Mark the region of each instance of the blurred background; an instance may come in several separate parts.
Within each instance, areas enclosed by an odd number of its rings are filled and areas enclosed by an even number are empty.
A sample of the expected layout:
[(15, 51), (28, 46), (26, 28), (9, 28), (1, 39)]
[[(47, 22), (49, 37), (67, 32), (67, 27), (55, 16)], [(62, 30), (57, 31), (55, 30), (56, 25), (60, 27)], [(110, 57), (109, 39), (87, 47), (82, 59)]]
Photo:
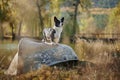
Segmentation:
[[(65, 17), (62, 35), (61, 38), (61, 43), (64, 43), (69, 45), (73, 47), (74, 50), (75, 46), (76, 40), (83, 36), (84, 39), (89, 38), (117, 38), (119, 37), (120, 21), (120, 1), (118, 0), (0, 0), (0, 51), (1, 55), (0, 58), (6, 59), (10, 59), (9, 61), (14, 57), (10, 54), (15, 54), (17, 50), (18, 41), (22, 38), (25, 37), (33, 38), (41, 40), (42, 38), (42, 32), (43, 28), (48, 27), (53, 27), (54, 25), (54, 21), (53, 19), (55, 15), (59, 20), (61, 17)], [(11, 55), (9, 58), (7, 54)]]
[[(0, 74), (2, 69), (7, 69), (16, 52), (17, 52), (18, 43), (21, 38), (25, 37), (37, 39), (41, 41), (42, 37), (42, 32), (45, 27), (53, 27), (54, 25), (54, 16), (56, 16), (59, 20), (62, 16), (63, 17), (65, 18), (63, 26), (63, 30), (60, 43), (63, 43), (71, 46), (75, 51), (80, 59), (84, 61), (88, 61), (99, 64), (103, 63), (97, 71), (93, 71), (94, 75), (98, 73), (98, 80), (99, 80), (99, 72), (103, 71), (102, 77), (100, 77), (105, 79), (100, 79), (102, 80), (118, 80), (114, 78), (117, 74), (119, 78), (120, 64), (119, 66), (120, 60), (120, 41), (117, 41), (113, 43), (107, 43), (103, 41), (110, 41), (119, 40), (120, 38), (120, 0), (0, 0)], [(94, 80), (93, 78), (89, 78), (89, 79)]]
[(41, 40), (42, 38), (42, 32), (43, 28), (48, 27), (52, 27), (54, 26), (54, 22), (53, 20), (54, 16), (58, 17), (60, 19), (61, 17), (65, 17), (64, 28), (62, 33), (61, 42), (64, 43), (68, 44), (75, 43), (77, 38), (81, 37), (98, 38), (117, 38), (119, 37), (120, 21), (120, 1), (118, 0), (0, 0), (0, 49), (13, 49), (17, 48), (17, 46), (18, 40), (19, 40), (24, 37), (34, 38), (37, 39)]
[(6, 40), (10, 40), (15, 41), (13, 40), (18, 40), (23, 37), (28, 37), (41, 39), (42, 37), (42, 32), (43, 28), (48, 27), (53, 27), (54, 25), (53, 17), (55, 16), (59, 18), (60, 19), (61, 17), (65, 17), (64, 28), (64, 30), (62, 34), (62, 41), (65, 42), (74, 42), (75, 40), (75, 36), (83, 36), (102, 37), (113, 37), (117, 36), (113, 34), (119, 34), (119, 29), (120, 25), (119, 21), (120, 17), (120, 7), (119, 0), (0, 0), (0, 39), (1, 41)]

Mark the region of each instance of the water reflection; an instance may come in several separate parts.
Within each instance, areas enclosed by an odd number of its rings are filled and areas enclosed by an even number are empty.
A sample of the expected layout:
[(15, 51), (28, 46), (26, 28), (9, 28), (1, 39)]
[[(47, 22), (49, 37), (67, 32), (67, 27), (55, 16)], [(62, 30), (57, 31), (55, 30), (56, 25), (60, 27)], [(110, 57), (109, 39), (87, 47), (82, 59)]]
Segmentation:
[(5, 49), (10, 50), (17, 49), (18, 45), (17, 43), (12, 43), (2, 44), (1, 42), (0, 47), (0, 49)]

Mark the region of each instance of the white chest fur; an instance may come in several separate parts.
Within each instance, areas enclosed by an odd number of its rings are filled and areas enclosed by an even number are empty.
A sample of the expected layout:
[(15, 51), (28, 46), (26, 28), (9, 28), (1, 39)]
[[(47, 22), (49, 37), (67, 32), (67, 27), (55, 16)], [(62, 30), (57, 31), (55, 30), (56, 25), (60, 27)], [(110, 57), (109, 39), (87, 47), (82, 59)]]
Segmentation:
[(56, 32), (55, 32), (54, 36), (55, 38), (55, 42), (57, 42), (58, 44), (61, 34), (61, 33), (63, 29), (63, 27), (55, 27), (54, 25), (53, 29), (54, 28)]

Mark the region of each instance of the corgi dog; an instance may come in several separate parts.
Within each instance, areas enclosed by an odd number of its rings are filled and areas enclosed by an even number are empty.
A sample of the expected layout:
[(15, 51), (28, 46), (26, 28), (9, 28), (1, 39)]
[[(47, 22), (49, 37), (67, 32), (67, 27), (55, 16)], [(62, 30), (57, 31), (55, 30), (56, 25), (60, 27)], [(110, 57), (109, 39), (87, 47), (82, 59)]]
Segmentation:
[(63, 29), (62, 25), (63, 27), (64, 18), (63, 16), (60, 20), (58, 19), (56, 18), (58, 17), (54, 17), (54, 23), (55, 23), (53, 28), (45, 28), (43, 31), (43, 40), (41, 41), (43, 41), (47, 44), (55, 44), (53, 43), (58, 44), (59, 43), (61, 35)]

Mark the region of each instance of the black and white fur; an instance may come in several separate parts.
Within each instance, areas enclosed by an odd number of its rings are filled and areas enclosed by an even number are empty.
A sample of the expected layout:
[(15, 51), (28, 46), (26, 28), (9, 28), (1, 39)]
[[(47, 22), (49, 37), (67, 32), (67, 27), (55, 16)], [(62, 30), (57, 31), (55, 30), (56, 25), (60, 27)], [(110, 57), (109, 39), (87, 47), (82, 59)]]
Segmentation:
[(43, 40), (41, 41), (43, 41), (47, 44), (53, 44), (53, 42), (55, 30), (51, 28), (45, 28), (43, 31)]
[(45, 28), (43, 31), (43, 35), (44, 39), (42, 40), (47, 44), (54, 44), (52, 43), (58, 44), (58, 43), (60, 39), (63, 28), (62, 25), (63, 27), (64, 17), (62, 17), (59, 21), (55, 16), (54, 18), (54, 23), (55, 23), (53, 28)]

